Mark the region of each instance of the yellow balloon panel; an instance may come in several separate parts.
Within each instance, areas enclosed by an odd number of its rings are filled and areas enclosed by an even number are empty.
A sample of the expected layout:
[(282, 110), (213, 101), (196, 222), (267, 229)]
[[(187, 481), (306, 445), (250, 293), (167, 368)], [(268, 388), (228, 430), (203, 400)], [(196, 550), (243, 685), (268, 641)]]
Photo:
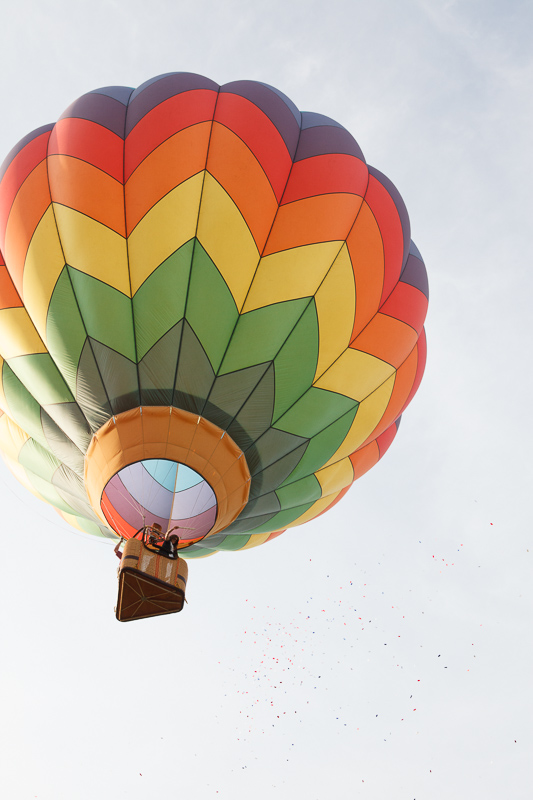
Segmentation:
[(198, 223), (198, 239), (219, 270), (231, 293), (238, 309), (242, 308), (259, 260), (259, 253), (251, 232), (233, 200), (211, 175), (206, 174)]
[(395, 369), (389, 364), (375, 357), (352, 348), (347, 348), (331, 366), (315, 381), (314, 386), (341, 394), (361, 402), (381, 384), (385, 382), (389, 377), (395, 373)]
[(61, 243), (66, 263), (78, 270), (87, 274), (115, 288), (130, 297), (130, 286), (127, 248), (125, 238), (104, 225), (79, 212), (65, 206), (54, 203), (53, 207), (57, 223)]
[(246, 312), (276, 303), (303, 297), (310, 297), (314, 295), (341, 250), (342, 243), (336, 241), (303, 246), (298, 248), (282, 251), (263, 257), (260, 262), (243, 309)]
[(323, 374), (348, 347), (352, 333), (356, 302), (354, 276), (346, 245), (344, 244), (329, 271), (320, 285), (315, 295), (319, 329), (319, 349), (317, 366), (314, 381)]
[(29, 315), (24, 307), (0, 309), (0, 350), (5, 360), (12, 359), (24, 355), (46, 352), (46, 348)]
[(65, 262), (57, 231), (54, 209), (50, 206), (38, 224), (28, 249), (24, 268), (23, 289), (25, 305), (40, 336), (46, 343), (46, 325), (50, 300), (58, 278), (65, 265)]
[(186, 242), (195, 236), (198, 220), (198, 211), (202, 194), (202, 190), (205, 173), (202, 172), (179, 185), (171, 191), (147, 212), (129, 236), (128, 243), (129, 260), (131, 273), (131, 287), (133, 296), (149, 275), (174, 252)]
[(316, 472), (315, 475), (320, 484), (322, 491), (322, 496), (328, 496), (335, 492), (339, 491), (348, 486), (353, 482), (354, 473), (352, 464), (349, 458), (344, 458), (339, 461)]

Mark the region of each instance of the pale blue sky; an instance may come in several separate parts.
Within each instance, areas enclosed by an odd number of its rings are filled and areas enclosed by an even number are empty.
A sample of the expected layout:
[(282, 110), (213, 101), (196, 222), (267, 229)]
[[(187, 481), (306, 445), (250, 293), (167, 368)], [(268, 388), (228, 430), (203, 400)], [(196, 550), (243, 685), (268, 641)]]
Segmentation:
[[(29, 498), (1, 464), (4, 558), (1, 586), (0, 751), (2, 793), (11, 800), (94, 800), (95, 796), (133, 800), (187, 797), (196, 800), (327, 800), (472, 800), (529, 800), (531, 795), (532, 713), (532, 566), (530, 433), (531, 255), (532, 6), (530, 2), (376, 0), (214, 2), (21, 0), (0, 12), (0, 61), (3, 73), (0, 154), (5, 154), (29, 130), (54, 120), (79, 94), (105, 84), (137, 85), (157, 74), (177, 70), (201, 72), (220, 83), (245, 77), (275, 84), (303, 110), (324, 112), (352, 130), (368, 161), (395, 182), (409, 209), (413, 237), (426, 262), (430, 283), (427, 374), (388, 454), (331, 513), (256, 550), (225, 554), (190, 564), (188, 607), (178, 616), (120, 626), (114, 619), (117, 562), (110, 545), (71, 533), (51, 509)], [(27, 537), (14, 548), (11, 533), (22, 529)]]

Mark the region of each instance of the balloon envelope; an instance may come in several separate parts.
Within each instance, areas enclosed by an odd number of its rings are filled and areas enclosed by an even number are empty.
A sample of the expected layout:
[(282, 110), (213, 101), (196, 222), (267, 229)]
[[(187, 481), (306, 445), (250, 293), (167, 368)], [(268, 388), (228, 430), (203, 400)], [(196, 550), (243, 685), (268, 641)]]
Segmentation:
[(131, 535), (144, 524), (179, 525), (186, 557), (255, 546), (324, 512), (385, 453), (396, 433), (400, 416), (419, 386), (425, 363), (424, 321), (428, 294), (425, 264), (411, 239), (408, 215), (398, 192), (387, 178), (367, 164), (355, 139), (335, 121), (314, 113), (301, 112), (280, 91), (260, 83), (240, 81), (220, 86), (199, 75), (177, 73), (155, 78), (135, 90), (125, 87), (101, 88), (78, 99), (56, 123), (31, 132), (11, 151), (0, 172), (0, 446), (7, 464), (23, 485), (54, 506), (73, 526), (100, 536)]

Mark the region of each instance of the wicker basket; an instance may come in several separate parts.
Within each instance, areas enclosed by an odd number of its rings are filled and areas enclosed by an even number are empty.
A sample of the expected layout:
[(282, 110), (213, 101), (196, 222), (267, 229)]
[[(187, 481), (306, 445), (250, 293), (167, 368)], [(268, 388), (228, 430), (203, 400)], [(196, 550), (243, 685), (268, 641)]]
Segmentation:
[(139, 539), (130, 539), (125, 544), (119, 570), (119, 587), (116, 616), (120, 622), (178, 612), (182, 610), (185, 599), (185, 592), (188, 574), (187, 562), (183, 558), (170, 559), (149, 549)]

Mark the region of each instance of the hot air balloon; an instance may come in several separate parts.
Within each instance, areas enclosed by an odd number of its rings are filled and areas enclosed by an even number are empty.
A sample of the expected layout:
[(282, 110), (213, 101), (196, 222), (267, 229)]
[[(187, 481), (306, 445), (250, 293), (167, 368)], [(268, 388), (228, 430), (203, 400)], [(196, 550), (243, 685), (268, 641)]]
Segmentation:
[(398, 191), (385, 176), (367, 164), (355, 139), (338, 123), (317, 113), (300, 112), (284, 94), (265, 84), (241, 80), (221, 86), (195, 73), (173, 73), (150, 80), (138, 88), (106, 87), (81, 96), (58, 120), (29, 134), (10, 152), (0, 171), (0, 449), (9, 468), (25, 487), (52, 505), (72, 526), (90, 534), (156, 546), (157, 532), (179, 531), (179, 555), (190, 558), (260, 545), (326, 511), (385, 453), (422, 378), (426, 351), (424, 324), (428, 293), (425, 265), (410, 237), (409, 217)]

